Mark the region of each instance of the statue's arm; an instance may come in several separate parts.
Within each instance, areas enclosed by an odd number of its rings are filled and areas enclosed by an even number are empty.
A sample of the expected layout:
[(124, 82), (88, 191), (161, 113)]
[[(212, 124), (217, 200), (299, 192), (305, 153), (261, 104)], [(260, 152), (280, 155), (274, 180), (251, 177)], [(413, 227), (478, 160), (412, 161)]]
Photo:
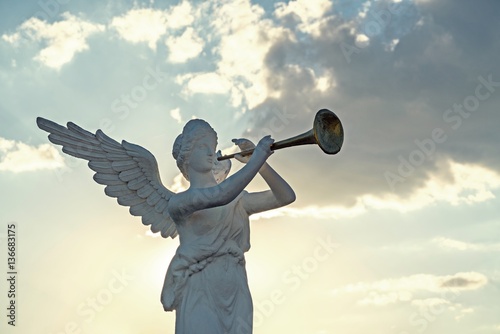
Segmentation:
[(184, 192), (179, 193), (175, 195), (170, 199), (168, 209), (170, 216), (177, 221), (181, 221), (185, 217), (196, 211), (204, 209), (226, 205), (235, 199), (244, 189), (259, 171), (267, 159), (273, 152), (270, 148), (274, 140), (268, 136), (261, 139), (247, 164), (237, 172), (216, 186), (205, 188), (191, 188)]
[(252, 214), (278, 208), (289, 204), (295, 201), (296, 198), (295, 193), (289, 184), (268, 164), (264, 162), (259, 172), (271, 190), (261, 192), (247, 193), (242, 199), (243, 206), (248, 213)]

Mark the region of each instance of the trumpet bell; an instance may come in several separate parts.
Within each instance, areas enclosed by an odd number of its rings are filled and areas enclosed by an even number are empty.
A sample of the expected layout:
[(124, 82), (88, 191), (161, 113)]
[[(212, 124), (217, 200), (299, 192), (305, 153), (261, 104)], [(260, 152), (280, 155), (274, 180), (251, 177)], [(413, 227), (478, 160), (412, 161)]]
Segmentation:
[(327, 109), (323, 109), (318, 111), (315, 117), (313, 125), (313, 133), (317, 143), (326, 154), (337, 154), (342, 148), (344, 137), (344, 132), (342, 124), (339, 118), (335, 114), (335, 113)]

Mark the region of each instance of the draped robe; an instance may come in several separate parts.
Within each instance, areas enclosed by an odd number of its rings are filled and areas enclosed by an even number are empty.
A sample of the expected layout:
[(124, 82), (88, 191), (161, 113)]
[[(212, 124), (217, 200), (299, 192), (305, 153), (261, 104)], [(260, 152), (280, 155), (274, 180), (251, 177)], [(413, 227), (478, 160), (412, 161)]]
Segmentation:
[(213, 214), (207, 214), (208, 220), (194, 223), (188, 219), (181, 224), (177, 224), (180, 240), (180, 245), (168, 268), (162, 295), (162, 301), (165, 311), (176, 310), (176, 334), (252, 334), (253, 307), (246, 274), (244, 253), (250, 249), (249, 234), (249, 217), (241, 202), (242, 193), (230, 203), (224, 206), (202, 210), (213, 210)]

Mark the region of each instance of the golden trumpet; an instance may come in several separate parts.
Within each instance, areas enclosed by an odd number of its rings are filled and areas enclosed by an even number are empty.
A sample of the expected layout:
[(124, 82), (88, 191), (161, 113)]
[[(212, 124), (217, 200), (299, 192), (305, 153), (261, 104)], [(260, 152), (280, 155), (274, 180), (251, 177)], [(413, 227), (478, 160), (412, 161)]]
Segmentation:
[[(339, 118), (335, 114), (335, 113), (327, 109), (321, 109), (316, 114), (314, 120), (312, 129), (299, 135), (283, 140), (276, 142), (270, 146), (272, 150), (276, 150), (288, 147), (310, 144), (316, 144), (327, 154), (336, 154), (340, 151), (343, 144), (344, 136), (344, 132), (342, 124)], [(250, 155), (255, 149), (249, 149), (236, 153), (219, 157), (218, 158), (219, 161), (227, 159), (234, 158), (236, 154), (246, 155)]]

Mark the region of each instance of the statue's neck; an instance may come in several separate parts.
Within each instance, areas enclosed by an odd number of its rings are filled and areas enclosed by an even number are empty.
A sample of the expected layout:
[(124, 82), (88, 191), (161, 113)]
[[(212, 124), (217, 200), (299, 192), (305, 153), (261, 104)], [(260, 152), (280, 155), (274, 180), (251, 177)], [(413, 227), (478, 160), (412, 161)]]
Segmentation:
[(189, 175), (189, 177), (190, 187), (195, 188), (205, 188), (215, 186), (217, 185), (217, 183), (214, 176), (212, 172), (211, 171), (206, 173), (192, 172)]

